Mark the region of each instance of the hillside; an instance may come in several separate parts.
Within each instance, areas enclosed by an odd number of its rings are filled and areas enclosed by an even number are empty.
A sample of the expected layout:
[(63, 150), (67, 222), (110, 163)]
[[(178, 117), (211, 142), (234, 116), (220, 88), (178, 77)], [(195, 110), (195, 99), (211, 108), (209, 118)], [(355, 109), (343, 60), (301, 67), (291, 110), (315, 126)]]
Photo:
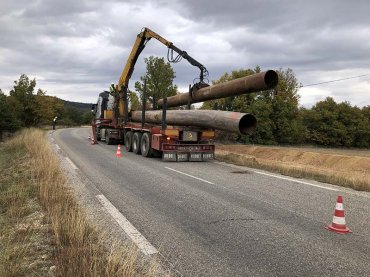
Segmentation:
[(63, 100), (61, 99), (63, 101), (64, 105), (64, 107), (71, 107), (75, 108), (80, 111), (83, 112), (90, 111), (91, 109), (92, 103), (87, 103), (75, 102)]

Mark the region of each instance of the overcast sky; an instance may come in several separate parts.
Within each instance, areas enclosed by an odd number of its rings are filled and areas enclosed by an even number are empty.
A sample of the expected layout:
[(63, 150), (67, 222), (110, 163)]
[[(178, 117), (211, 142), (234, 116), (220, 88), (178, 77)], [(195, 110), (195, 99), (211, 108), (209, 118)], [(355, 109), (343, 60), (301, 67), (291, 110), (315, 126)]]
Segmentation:
[[(99, 92), (107, 89), (112, 82), (117, 83), (137, 35), (143, 26), (147, 26), (170, 41), (206, 66), (210, 73), (210, 80), (218, 79), (223, 73), (242, 68), (253, 68), (258, 65), (265, 69), (291, 68), (303, 85), (368, 74), (367, 76), (316, 86), (304, 87), (299, 90), (301, 97), (300, 104), (308, 107), (330, 95), (337, 101), (349, 101), (352, 105), (363, 106), (370, 105), (370, 2), (358, 0), (306, 1), (195, 0), (119, 1), (35, 0), (0, 0), (0, 88), (7, 93), (22, 73), (37, 80), (37, 88), (47, 89), (47, 94), (67, 100), (91, 103), (96, 101)], [(132, 90), (135, 81), (146, 73), (143, 58), (152, 55), (166, 58), (167, 48), (157, 41), (151, 40), (138, 60), (130, 86)], [(184, 60), (180, 63), (173, 65), (176, 75), (175, 82), (183, 92), (200, 72)]]

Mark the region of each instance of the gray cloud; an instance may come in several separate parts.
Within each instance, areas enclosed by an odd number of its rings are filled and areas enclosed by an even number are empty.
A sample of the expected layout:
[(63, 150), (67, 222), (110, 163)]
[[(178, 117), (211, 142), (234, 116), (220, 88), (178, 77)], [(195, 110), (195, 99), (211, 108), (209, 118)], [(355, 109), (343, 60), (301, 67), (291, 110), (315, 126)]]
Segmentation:
[[(38, 86), (48, 90), (48, 95), (56, 95), (68, 100), (94, 102), (99, 91), (108, 87), (111, 82), (117, 82), (138, 32), (144, 26), (148, 26), (194, 57), (208, 68), (211, 80), (219, 78), (222, 73), (241, 68), (252, 68), (259, 64), (264, 69), (292, 68), (301, 83), (305, 84), (370, 73), (370, 62), (368, 58), (370, 47), (370, 5), (365, 1), (249, 1), (235, 0), (161, 1), (74, 1), (41, 0), (33, 1), (2, 1), (0, 11), (0, 87), (7, 92), (21, 73), (37, 78)], [(370, 104), (370, 85), (368, 80), (362, 78), (316, 87), (308, 87), (301, 90), (302, 105), (309, 105), (330, 95), (339, 101), (347, 101), (362, 106)], [(167, 49), (157, 41), (150, 41), (138, 61), (130, 86), (146, 72), (143, 58), (151, 55), (166, 56)], [(183, 61), (175, 66), (178, 87), (185, 88), (199, 74), (197, 69)]]

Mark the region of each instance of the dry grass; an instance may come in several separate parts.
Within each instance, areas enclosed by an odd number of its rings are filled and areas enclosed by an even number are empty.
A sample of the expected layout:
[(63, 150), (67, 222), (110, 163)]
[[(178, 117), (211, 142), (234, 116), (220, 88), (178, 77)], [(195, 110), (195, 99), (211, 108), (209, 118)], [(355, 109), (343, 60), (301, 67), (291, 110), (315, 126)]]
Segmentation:
[[(5, 215), (8, 221), (17, 223), (17, 218), (26, 216), (34, 210), (28, 208), (28, 199), (38, 199), (46, 215), (46, 220), (49, 224), (52, 234), (48, 243), (53, 252), (54, 258), (49, 258), (48, 266), (55, 263), (54, 276), (157, 276), (156, 263), (151, 264), (145, 263), (138, 257), (138, 252), (132, 245), (118, 246), (112, 245), (108, 248), (105, 240), (88, 220), (76, 201), (72, 192), (66, 185), (66, 179), (61, 170), (57, 158), (51, 149), (43, 131), (35, 129), (27, 129), (6, 143), (2, 152), (11, 154), (2, 159), (2, 168), (12, 168), (7, 173), (5, 183), (12, 178), (18, 179), (20, 188), (16, 189), (14, 184), (5, 184), (6, 189), (1, 189), (1, 203), (6, 202)], [(14, 237), (5, 240), (2, 234), (1, 240), (5, 248), (14, 253), (2, 255), (0, 276), (18, 276), (27, 271), (27, 267), (22, 272), (17, 272), (19, 261), (23, 259), (30, 260), (30, 251), (33, 247), (23, 235), (15, 238), (22, 240), (20, 249), (12, 250)], [(40, 235), (39, 242), (46, 236), (37, 230), (36, 232)], [(7, 224), (5, 229), (12, 229), (11, 225)], [(17, 225), (16, 230), (24, 230)], [(9, 191), (15, 190), (11, 197)], [(1, 204), (1, 214), (3, 214), (3, 205)], [(7, 164), (7, 160), (11, 160), (11, 165)]]
[(0, 276), (47, 276), (49, 269), (53, 264), (53, 254), (54, 252), (51, 232), (37, 198), (37, 187), (32, 185), (30, 181), (32, 176), (30, 157), (24, 146), (18, 145), (8, 144), (0, 149), (0, 249)]
[(339, 154), (329, 150), (323, 151), (312, 149), (306, 149), (283, 147), (249, 146), (248, 145), (217, 145), (216, 158), (227, 162), (231, 162), (236, 164), (274, 171), (288, 176), (311, 178), (320, 181), (348, 187), (358, 190), (370, 191), (370, 158), (363, 154), (357, 156), (353, 155), (354, 151), (349, 155)]

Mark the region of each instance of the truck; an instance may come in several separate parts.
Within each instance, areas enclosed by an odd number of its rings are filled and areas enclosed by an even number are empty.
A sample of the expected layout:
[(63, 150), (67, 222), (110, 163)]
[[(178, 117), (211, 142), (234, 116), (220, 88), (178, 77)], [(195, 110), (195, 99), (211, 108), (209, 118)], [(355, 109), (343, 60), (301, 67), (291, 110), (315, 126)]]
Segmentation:
[[(191, 104), (199, 102), (271, 88), (277, 85), (277, 73), (272, 70), (233, 80), (226, 83), (210, 86), (205, 82), (208, 72), (206, 68), (186, 52), (181, 50), (172, 43), (146, 27), (138, 34), (117, 85), (112, 84), (109, 91), (104, 91), (99, 94), (98, 101), (92, 108), (94, 116), (92, 123), (92, 144), (96, 144), (100, 141), (105, 141), (105, 144), (122, 143), (127, 151), (146, 157), (159, 156), (165, 161), (183, 162), (188, 161), (204, 161), (214, 159), (215, 143), (214, 145), (215, 129), (219, 129), (244, 134), (250, 134), (256, 126), (257, 122), (253, 115), (233, 112), (196, 110), (190, 110)], [(177, 53), (177, 57), (168, 61), (177, 61), (181, 58), (187, 60), (190, 64), (199, 68), (200, 72), (198, 82), (189, 87), (189, 91), (167, 98), (159, 99), (157, 103), (161, 110), (146, 110), (146, 89), (144, 81), (144, 89), (141, 101), (142, 106), (140, 111), (129, 110), (129, 104), (128, 85), (138, 58), (148, 42), (152, 37), (168, 47), (168, 57), (173, 57), (173, 52)], [(168, 106), (172, 107), (186, 105), (186, 110), (168, 110)]]

